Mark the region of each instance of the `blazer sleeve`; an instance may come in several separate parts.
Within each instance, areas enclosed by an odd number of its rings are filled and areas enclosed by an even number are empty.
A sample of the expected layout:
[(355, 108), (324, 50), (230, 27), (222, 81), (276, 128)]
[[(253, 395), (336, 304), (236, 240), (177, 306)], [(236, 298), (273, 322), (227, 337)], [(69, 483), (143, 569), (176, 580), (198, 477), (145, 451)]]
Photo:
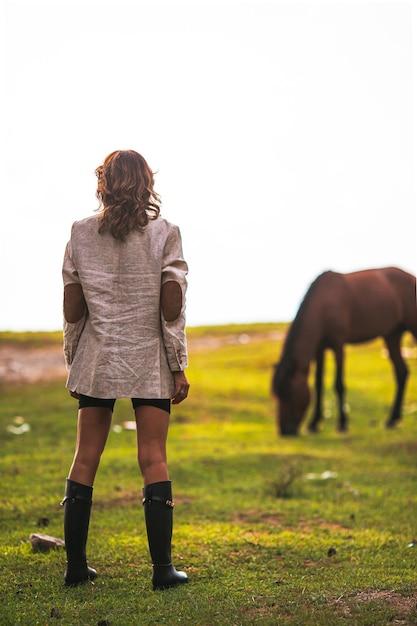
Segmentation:
[[(184, 370), (188, 365), (188, 357), (185, 327), (186, 323), (185, 312), (185, 298), (187, 287), (187, 279), (188, 267), (183, 255), (181, 234), (177, 226), (172, 226), (167, 238), (164, 248), (163, 257), (161, 282), (162, 302), (164, 289), (170, 284), (174, 286), (175, 301), (171, 310), (176, 310), (175, 315), (164, 316), (164, 307), (161, 305), (161, 322), (163, 339), (171, 372)], [(167, 289), (168, 294), (172, 291)]]
[[(63, 348), (66, 366), (69, 371), (75, 356), (76, 350), (88, 316), (88, 311), (87, 307), (80, 318), (77, 322), (73, 323), (68, 322), (64, 312), (63, 317)], [(67, 245), (65, 251), (62, 272), (64, 288), (69, 285), (74, 284), (80, 285), (80, 280), (72, 256), (71, 240)]]

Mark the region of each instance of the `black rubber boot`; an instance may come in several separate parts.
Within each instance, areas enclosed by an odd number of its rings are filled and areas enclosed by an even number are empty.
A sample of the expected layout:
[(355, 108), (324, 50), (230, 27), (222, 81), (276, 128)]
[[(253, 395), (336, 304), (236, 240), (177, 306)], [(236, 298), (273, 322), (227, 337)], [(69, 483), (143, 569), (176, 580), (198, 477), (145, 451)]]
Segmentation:
[(93, 487), (87, 486), (68, 479), (67, 478), (65, 496), (61, 503), (64, 507), (64, 528), (65, 546), (67, 557), (66, 569), (64, 579), (66, 586), (74, 586), (85, 582), (94, 580), (98, 573), (93, 569), (88, 567), (86, 557), (86, 547), (92, 501), (92, 497)]
[(188, 576), (183, 572), (177, 571), (171, 561), (171, 546), (173, 522), (173, 509), (171, 481), (164, 481), (147, 485), (143, 490), (143, 501), (149, 546), (153, 567), (152, 583), (154, 590), (161, 590), (188, 582)]

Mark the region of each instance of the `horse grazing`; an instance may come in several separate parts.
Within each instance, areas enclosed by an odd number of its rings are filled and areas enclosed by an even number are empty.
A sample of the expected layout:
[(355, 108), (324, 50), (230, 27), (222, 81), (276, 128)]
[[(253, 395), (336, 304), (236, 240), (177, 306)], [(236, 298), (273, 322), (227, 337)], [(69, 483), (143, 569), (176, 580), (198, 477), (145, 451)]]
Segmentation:
[(417, 340), (416, 277), (398, 268), (371, 269), (345, 274), (327, 271), (318, 276), (309, 288), (287, 333), (279, 363), (275, 367), (272, 385), (272, 390), (278, 401), (278, 427), (282, 435), (296, 435), (310, 400), (310, 391), (308, 385), (308, 377), (311, 360), (316, 362), (315, 383), (315, 408), (308, 429), (315, 433), (322, 416), (322, 398), (324, 357), (326, 349), (334, 351), (336, 366), (335, 388), (338, 400), (339, 418), (338, 429), (342, 432), (347, 430), (347, 418), (344, 408), (345, 387), (344, 380), (344, 343), (354, 344), (365, 342), (380, 336), (384, 339), (396, 377), (396, 393), (390, 416), (386, 423), (386, 427), (393, 427), (401, 417), (401, 408), (408, 372), (408, 368), (401, 354), (401, 337), (405, 331), (410, 331)]

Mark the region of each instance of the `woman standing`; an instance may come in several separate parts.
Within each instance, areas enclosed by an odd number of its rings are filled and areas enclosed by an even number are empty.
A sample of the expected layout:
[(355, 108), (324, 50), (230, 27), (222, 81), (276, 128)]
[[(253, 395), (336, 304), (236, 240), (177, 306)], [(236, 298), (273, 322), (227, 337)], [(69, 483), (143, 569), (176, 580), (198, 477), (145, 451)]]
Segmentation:
[(86, 549), (94, 480), (111, 425), (113, 408), (117, 398), (131, 398), (137, 427), (137, 451), (139, 467), (144, 481), (143, 501), (150, 553), (153, 565), (153, 589), (162, 589), (188, 582), (186, 574), (175, 569), (171, 560), (173, 505), (171, 487), (167, 467), (166, 445), (171, 403), (178, 404), (187, 397), (189, 386), (184, 370), (187, 366), (187, 350), (185, 332), (185, 301), (187, 265), (183, 258), (181, 238), (178, 228), (160, 217), (160, 199), (154, 188), (153, 173), (143, 157), (133, 150), (112, 152), (96, 170), (98, 179), (97, 196), (100, 202), (99, 213), (73, 224), (63, 263), (64, 297), (64, 351), (68, 372), (67, 388), (79, 404), (77, 438), (74, 458), (67, 481), (64, 501), (64, 529), (67, 558), (65, 585), (75, 585), (96, 578), (97, 572), (87, 565)]

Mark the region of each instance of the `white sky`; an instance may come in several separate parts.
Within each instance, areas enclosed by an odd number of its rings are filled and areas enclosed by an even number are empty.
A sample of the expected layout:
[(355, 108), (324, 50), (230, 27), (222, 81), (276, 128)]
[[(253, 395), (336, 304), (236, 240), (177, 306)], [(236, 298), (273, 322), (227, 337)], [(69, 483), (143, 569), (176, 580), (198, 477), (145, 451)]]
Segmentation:
[(132, 148), (142, 153), (156, 173), (156, 188), (163, 200), (162, 215), (181, 227), (186, 258), (189, 263), (188, 325), (291, 320), (310, 282), (326, 268), (342, 272), (394, 264), (416, 274), (416, 184), (413, 161), (416, 130), (413, 124), (413, 92), (416, 88), (416, 2), (370, 2), (224, 1), (160, 2), (55, 2), (3, 2), (3, 75), (2, 156), (0, 254), (0, 330), (52, 330), (61, 328), (61, 261), (72, 222), (92, 214), (96, 207), (94, 170), (111, 150)]

